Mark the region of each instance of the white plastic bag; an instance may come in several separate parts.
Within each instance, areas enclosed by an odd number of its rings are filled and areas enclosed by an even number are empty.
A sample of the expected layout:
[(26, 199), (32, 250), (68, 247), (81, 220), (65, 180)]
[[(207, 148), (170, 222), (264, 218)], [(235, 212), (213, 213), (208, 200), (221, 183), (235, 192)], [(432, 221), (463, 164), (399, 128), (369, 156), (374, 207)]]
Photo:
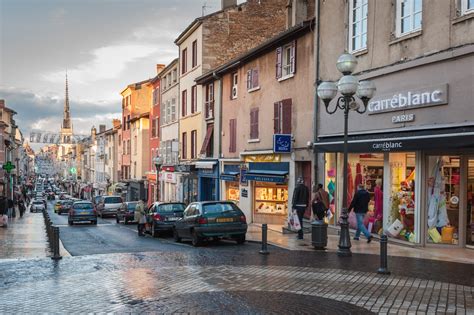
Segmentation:
[(388, 229), (387, 232), (393, 237), (397, 237), (403, 228), (403, 225), (400, 220), (396, 219)]
[(301, 225), (297, 214), (296, 210), (294, 210), (289, 214), (288, 219), (288, 225), (290, 229), (291, 230), (295, 231), (299, 231), (301, 229)]
[(8, 216), (6, 215), (1, 215), (0, 218), (0, 226), (3, 227), (7, 227), (8, 225)]

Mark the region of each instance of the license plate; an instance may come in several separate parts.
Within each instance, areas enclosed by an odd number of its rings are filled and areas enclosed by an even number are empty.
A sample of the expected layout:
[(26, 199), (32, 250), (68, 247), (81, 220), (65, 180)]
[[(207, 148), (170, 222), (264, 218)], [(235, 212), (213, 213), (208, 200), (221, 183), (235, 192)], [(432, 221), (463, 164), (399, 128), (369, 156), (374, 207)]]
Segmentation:
[(168, 216), (167, 221), (175, 221), (179, 218), (175, 217), (169, 217)]
[(86, 215), (90, 213), (88, 212), (81, 212), (78, 214), (82, 215)]
[(218, 218), (217, 217), (216, 222), (220, 223), (233, 222), (233, 218)]

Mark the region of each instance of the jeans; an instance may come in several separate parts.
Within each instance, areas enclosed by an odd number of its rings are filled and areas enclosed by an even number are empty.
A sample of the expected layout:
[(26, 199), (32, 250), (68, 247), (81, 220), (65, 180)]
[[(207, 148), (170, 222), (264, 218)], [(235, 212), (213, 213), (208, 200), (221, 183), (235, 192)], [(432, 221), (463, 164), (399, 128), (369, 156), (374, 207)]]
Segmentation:
[(300, 222), (301, 228), (298, 232), (298, 237), (299, 239), (303, 239), (303, 218), (306, 208), (305, 206), (295, 206), (294, 209), (296, 210), (298, 218)]
[(145, 224), (138, 223), (140, 224), (137, 225), (138, 233), (139, 236), (144, 236)]
[(13, 208), (8, 208), (8, 217), (11, 218), (12, 218), (13, 214)]
[(357, 225), (357, 229), (355, 234), (355, 238), (359, 238), (361, 231), (367, 238), (371, 237), (371, 235), (363, 223), (366, 213), (356, 213)]

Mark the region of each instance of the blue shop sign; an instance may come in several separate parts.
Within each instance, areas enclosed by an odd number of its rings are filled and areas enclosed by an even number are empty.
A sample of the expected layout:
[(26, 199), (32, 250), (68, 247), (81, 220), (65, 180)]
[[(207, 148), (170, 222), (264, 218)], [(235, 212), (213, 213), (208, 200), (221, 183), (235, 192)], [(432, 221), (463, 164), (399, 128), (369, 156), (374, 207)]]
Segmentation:
[(273, 151), (276, 153), (291, 153), (291, 142), (292, 144), (291, 134), (274, 134), (273, 139)]

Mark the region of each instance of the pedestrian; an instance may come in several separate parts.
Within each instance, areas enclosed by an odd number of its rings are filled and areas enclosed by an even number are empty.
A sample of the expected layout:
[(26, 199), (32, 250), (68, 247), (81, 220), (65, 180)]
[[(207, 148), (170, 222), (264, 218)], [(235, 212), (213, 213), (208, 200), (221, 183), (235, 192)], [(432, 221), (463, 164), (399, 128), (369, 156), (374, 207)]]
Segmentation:
[(8, 218), (12, 218), (13, 216), (14, 207), (14, 203), (12, 199), (10, 198), (9, 197), (7, 202), (8, 208)]
[(134, 218), (134, 220), (138, 223), (137, 227), (138, 231), (138, 236), (144, 236), (144, 230), (146, 221), (145, 212), (145, 203), (143, 199), (141, 199), (138, 203), (135, 209)]
[(20, 199), (19, 204), (20, 218), (22, 218), (24, 213), (25, 213), (26, 208), (24, 203), (22, 199), (21, 201)]
[(300, 222), (301, 228), (298, 232), (297, 239), (303, 239), (303, 219), (304, 213), (308, 205), (309, 199), (309, 192), (308, 188), (304, 185), (304, 181), (302, 177), (297, 178), (297, 184), (295, 188), (293, 193), (292, 204), (292, 209), (296, 210), (298, 218)]
[(316, 192), (311, 204), (312, 207), (312, 211), (315, 218), (315, 220), (323, 220), (326, 214), (327, 209), (326, 208), (322, 200), (321, 194), (318, 193), (320, 192)]
[(323, 184), (319, 183), (318, 186), (317, 195), (319, 195), (319, 199), (321, 200), (324, 205), (326, 212), (329, 208), (329, 194), (328, 192), (324, 190), (324, 188)]
[(4, 196), (0, 196), (0, 226), (5, 227), (9, 226), (8, 225), (8, 202), (6, 197)]
[(365, 217), (368, 210), (368, 206), (370, 201), (370, 195), (363, 184), (359, 184), (357, 192), (356, 192), (348, 209), (348, 212), (354, 210), (356, 216), (357, 224), (357, 228), (356, 233), (354, 239), (358, 241), (361, 231), (365, 235), (367, 239), (367, 243), (370, 243), (372, 239), (371, 235), (365, 226), (363, 222)]

